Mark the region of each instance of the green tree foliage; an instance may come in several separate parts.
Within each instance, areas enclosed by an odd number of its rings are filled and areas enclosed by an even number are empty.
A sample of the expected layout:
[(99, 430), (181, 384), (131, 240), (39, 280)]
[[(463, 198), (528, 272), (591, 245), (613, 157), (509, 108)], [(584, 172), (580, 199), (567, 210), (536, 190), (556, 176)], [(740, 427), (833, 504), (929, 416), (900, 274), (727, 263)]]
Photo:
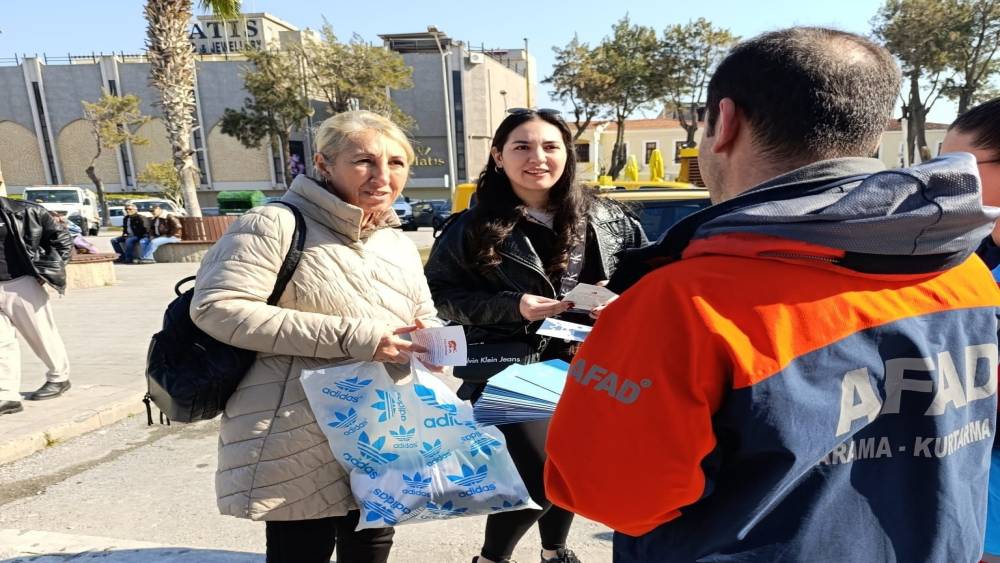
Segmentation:
[(1000, 60), (997, 55), (1000, 48), (1000, 0), (961, 0), (957, 8), (958, 16), (954, 23), (960, 39), (953, 44), (950, 65), (955, 69), (955, 77), (948, 82), (945, 94), (958, 101), (958, 114), (963, 113), (975, 104), (993, 98), (996, 91), (990, 84), (990, 79), (1000, 71)]
[(183, 207), (183, 196), (181, 179), (172, 161), (149, 163), (141, 173), (137, 176), (137, 181), (141, 184), (156, 186), (162, 191), (164, 197), (173, 202), (180, 207)]
[(556, 58), (552, 74), (542, 81), (553, 86), (552, 94), (557, 100), (572, 105), (576, 130), (573, 140), (578, 140), (592, 121), (602, 115), (602, 107), (598, 102), (602, 93), (612, 82), (612, 77), (598, 72), (595, 65), (596, 53), (585, 43), (581, 43), (576, 35), (564, 48), (552, 47)]
[(246, 66), (244, 76), (245, 88), (251, 96), (245, 99), (244, 107), (238, 110), (226, 108), (222, 120), (222, 132), (235, 138), (248, 148), (259, 148), (265, 139), (270, 143), (277, 140), (284, 155), (285, 181), (286, 186), (290, 184), (289, 138), (293, 129), (312, 114), (312, 109), (304, 95), (301, 77), (301, 57), (296, 51), (249, 51), (245, 53), (252, 66)]
[(134, 145), (147, 145), (148, 140), (136, 134), (135, 130), (148, 121), (149, 117), (142, 115), (139, 108), (140, 100), (136, 95), (115, 96), (104, 91), (100, 99), (93, 103), (82, 101), (85, 119), (89, 122), (95, 143), (95, 154), (85, 172), (94, 184), (98, 195), (102, 216), (102, 223), (106, 226), (110, 225), (110, 219), (106, 205), (102, 178), (97, 175), (95, 166), (103, 151), (116, 149), (123, 143), (129, 142)]
[(726, 29), (713, 27), (711, 22), (703, 18), (685, 24), (672, 25), (664, 30), (661, 64), (666, 71), (667, 106), (676, 116), (687, 135), (685, 147), (696, 147), (695, 137), (698, 127), (699, 110), (704, 107), (708, 83), (716, 67), (739, 38)]
[(594, 68), (596, 73), (611, 79), (595, 101), (604, 108), (617, 124), (617, 128), (611, 163), (608, 173), (615, 178), (625, 166), (627, 159), (624, 143), (625, 121), (636, 111), (652, 104), (666, 95), (666, 85), (668, 81), (664, 76), (671, 71), (662, 67), (662, 46), (654, 28), (632, 24), (626, 15), (614, 25), (611, 36), (605, 38), (597, 47), (594, 54)]
[(991, 81), (1000, 69), (1000, 0), (887, 0), (873, 20), (874, 33), (900, 61), (904, 77), (903, 114), (908, 120), (907, 142), (909, 161), (913, 162), (914, 151), (919, 151), (922, 161), (931, 157), (926, 140), (926, 115), (941, 95), (958, 101), (958, 110), (961, 114), (974, 104), (989, 98), (997, 92)]
[(331, 115), (355, 109), (365, 109), (385, 115), (404, 128), (411, 128), (414, 123), (411, 117), (400, 110), (389, 96), (389, 91), (412, 88), (412, 70), (404, 61), (401, 55), (381, 46), (368, 45), (356, 34), (348, 43), (340, 43), (328, 22), (322, 27), (320, 40), (307, 38), (296, 50), (303, 58), (305, 72), (308, 76), (307, 85), (309, 96), (326, 101)]

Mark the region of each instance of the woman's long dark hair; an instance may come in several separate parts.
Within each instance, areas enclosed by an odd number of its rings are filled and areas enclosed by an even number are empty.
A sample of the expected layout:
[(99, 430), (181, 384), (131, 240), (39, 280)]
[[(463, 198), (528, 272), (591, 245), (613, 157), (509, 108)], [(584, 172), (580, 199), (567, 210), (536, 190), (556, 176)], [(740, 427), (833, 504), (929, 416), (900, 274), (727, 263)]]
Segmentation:
[[(553, 229), (556, 234), (556, 243), (551, 263), (545, 265), (547, 275), (556, 279), (566, 268), (570, 253), (578, 237), (586, 236), (586, 232), (578, 232), (581, 219), (587, 215), (594, 195), (584, 192), (575, 179), (576, 158), (570, 129), (558, 114), (532, 111), (508, 115), (501, 123), (492, 139), (492, 147), (501, 152), (512, 131), (527, 121), (541, 120), (554, 126), (560, 131), (567, 155), (563, 174), (549, 190), (548, 211), (553, 214)], [(507, 175), (497, 167), (491, 151), (486, 167), (479, 176), (475, 195), (477, 203), (470, 211), (469, 240), (471, 253), (479, 270), (485, 273), (500, 265), (501, 259), (496, 249), (510, 235), (518, 221), (525, 217), (525, 204), (515, 193)]]

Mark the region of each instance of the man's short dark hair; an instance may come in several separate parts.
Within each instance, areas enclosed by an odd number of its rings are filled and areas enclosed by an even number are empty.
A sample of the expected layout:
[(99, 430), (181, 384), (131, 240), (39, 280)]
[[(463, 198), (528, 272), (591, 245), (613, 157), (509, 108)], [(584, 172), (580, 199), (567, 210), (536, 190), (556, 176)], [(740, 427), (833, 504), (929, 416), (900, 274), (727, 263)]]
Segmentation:
[(707, 134), (713, 134), (720, 101), (725, 98), (732, 99), (751, 125), (756, 143), (765, 156), (784, 160), (811, 161), (841, 157), (859, 156), (868, 157), (876, 151), (881, 135), (889, 121), (900, 84), (900, 71), (888, 51), (864, 37), (836, 30), (816, 27), (796, 27), (763, 34), (737, 45), (719, 65), (709, 84), (707, 96), (708, 109)]
[(960, 132), (972, 135), (974, 147), (981, 149), (990, 150), (1000, 154), (1000, 97), (983, 103), (963, 113), (949, 126), (949, 130), (956, 129)]

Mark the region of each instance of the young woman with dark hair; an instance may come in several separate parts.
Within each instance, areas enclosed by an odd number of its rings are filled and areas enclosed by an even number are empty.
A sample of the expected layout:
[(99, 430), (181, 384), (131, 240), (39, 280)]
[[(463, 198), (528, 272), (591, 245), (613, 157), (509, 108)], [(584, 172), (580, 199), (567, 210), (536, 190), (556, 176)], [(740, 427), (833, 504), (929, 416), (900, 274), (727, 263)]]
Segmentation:
[[(1000, 98), (994, 98), (967, 111), (958, 117), (950, 126), (941, 147), (941, 153), (958, 152), (969, 152), (976, 158), (982, 186), (982, 200), (985, 205), (1000, 207)], [(986, 238), (976, 252), (992, 270), (1000, 264), (1000, 223), (997, 224), (991, 236)]]
[[(976, 158), (982, 186), (982, 200), (984, 205), (1000, 207), (1000, 98), (994, 98), (967, 111), (958, 117), (949, 128), (942, 145), (940, 153), (959, 152), (968, 152)], [(1000, 563), (1000, 450), (995, 442), (992, 452), (988, 496), (989, 494), (983, 562)], [(991, 270), (1000, 266), (1000, 221), (991, 234), (983, 240), (976, 252)]]
[[(524, 357), (524, 361), (571, 358), (574, 349), (570, 344), (534, 334), (543, 319), (568, 313), (571, 305), (560, 299), (578, 283), (600, 284), (613, 274), (619, 252), (646, 243), (639, 221), (617, 203), (599, 198), (575, 181), (575, 160), (571, 132), (556, 110), (515, 109), (502, 121), (494, 136), (488, 163), (477, 181), (476, 206), (452, 220), (441, 234), (424, 269), (439, 315), (465, 327), (471, 353), (477, 344)], [(542, 542), (542, 562), (574, 563), (580, 560), (565, 546), (573, 514), (551, 504), (545, 497), (543, 474), (548, 420), (500, 426), (513, 459), (533, 499), (544, 509), (500, 513), (488, 517), (483, 548), (474, 563), (506, 562), (520, 539), (537, 521)], [(461, 398), (477, 400), (491, 372), (478, 369), (471, 378), (458, 367), (455, 374), (466, 379), (458, 393)], [(575, 322), (591, 322), (601, 310), (569, 318)]]

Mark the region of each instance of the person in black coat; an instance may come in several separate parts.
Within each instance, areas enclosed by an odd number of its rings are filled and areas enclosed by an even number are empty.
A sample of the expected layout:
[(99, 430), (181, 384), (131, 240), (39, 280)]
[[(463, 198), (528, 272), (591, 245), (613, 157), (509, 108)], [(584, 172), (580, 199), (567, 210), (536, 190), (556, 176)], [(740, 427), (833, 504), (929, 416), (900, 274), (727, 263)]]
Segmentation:
[(133, 251), (138, 243), (148, 235), (150, 222), (148, 218), (138, 213), (135, 204), (128, 203), (125, 208), (126, 214), (123, 219), (123, 226), (122, 235), (111, 240), (112, 247), (120, 255), (117, 262), (126, 264), (140, 261), (138, 255), (133, 256)]
[(20, 335), (47, 367), (46, 384), (27, 397), (31, 400), (52, 399), (69, 389), (69, 363), (63, 342), (56, 327), (44, 285), (48, 284), (61, 293), (65, 290), (66, 280), (65, 265), (70, 256), (73, 244), (69, 232), (57, 223), (45, 208), (36, 204), (0, 197), (0, 416), (22, 411), (20, 389), (21, 379), (20, 352), (16, 334)]
[[(475, 207), (452, 218), (436, 241), (424, 270), (439, 316), (465, 327), (470, 357), (478, 350), (489, 350), (489, 355), (519, 356), (522, 363), (555, 358), (570, 359), (574, 350), (572, 344), (534, 334), (544, 319), (558, 315), (573, 322), (592, 323), (602, 309), (580, 314), (570, 313), (571, 304), (561, 300), (577, 283), (602, 284), (614, 273), (620, 251), (644, 245), (647, 240), (638, 221), (622, 204), (600, 198), (575, 182), (575, 161), (571, 132), (556, 110), (514, 109), (499, 126), (493, 138), (490, 158), (477, 183)], [(546, 500), (543, 486), (544, 448), (548, 420), (500, 426), (513, 460), (533, 499), (544, 509), (498, 513), (488, 517), (484, 545), (475, 563), (508, 561), (518, 541), (537, 521), (542, 538), (542, 562), (570, 563), (579, 561), (565, 543), (574, 516)], [(458, 392), (460, 397), (477, 401), (488, 377), (500, 369), (456, 368), (455, 375), (467, 379)]]

